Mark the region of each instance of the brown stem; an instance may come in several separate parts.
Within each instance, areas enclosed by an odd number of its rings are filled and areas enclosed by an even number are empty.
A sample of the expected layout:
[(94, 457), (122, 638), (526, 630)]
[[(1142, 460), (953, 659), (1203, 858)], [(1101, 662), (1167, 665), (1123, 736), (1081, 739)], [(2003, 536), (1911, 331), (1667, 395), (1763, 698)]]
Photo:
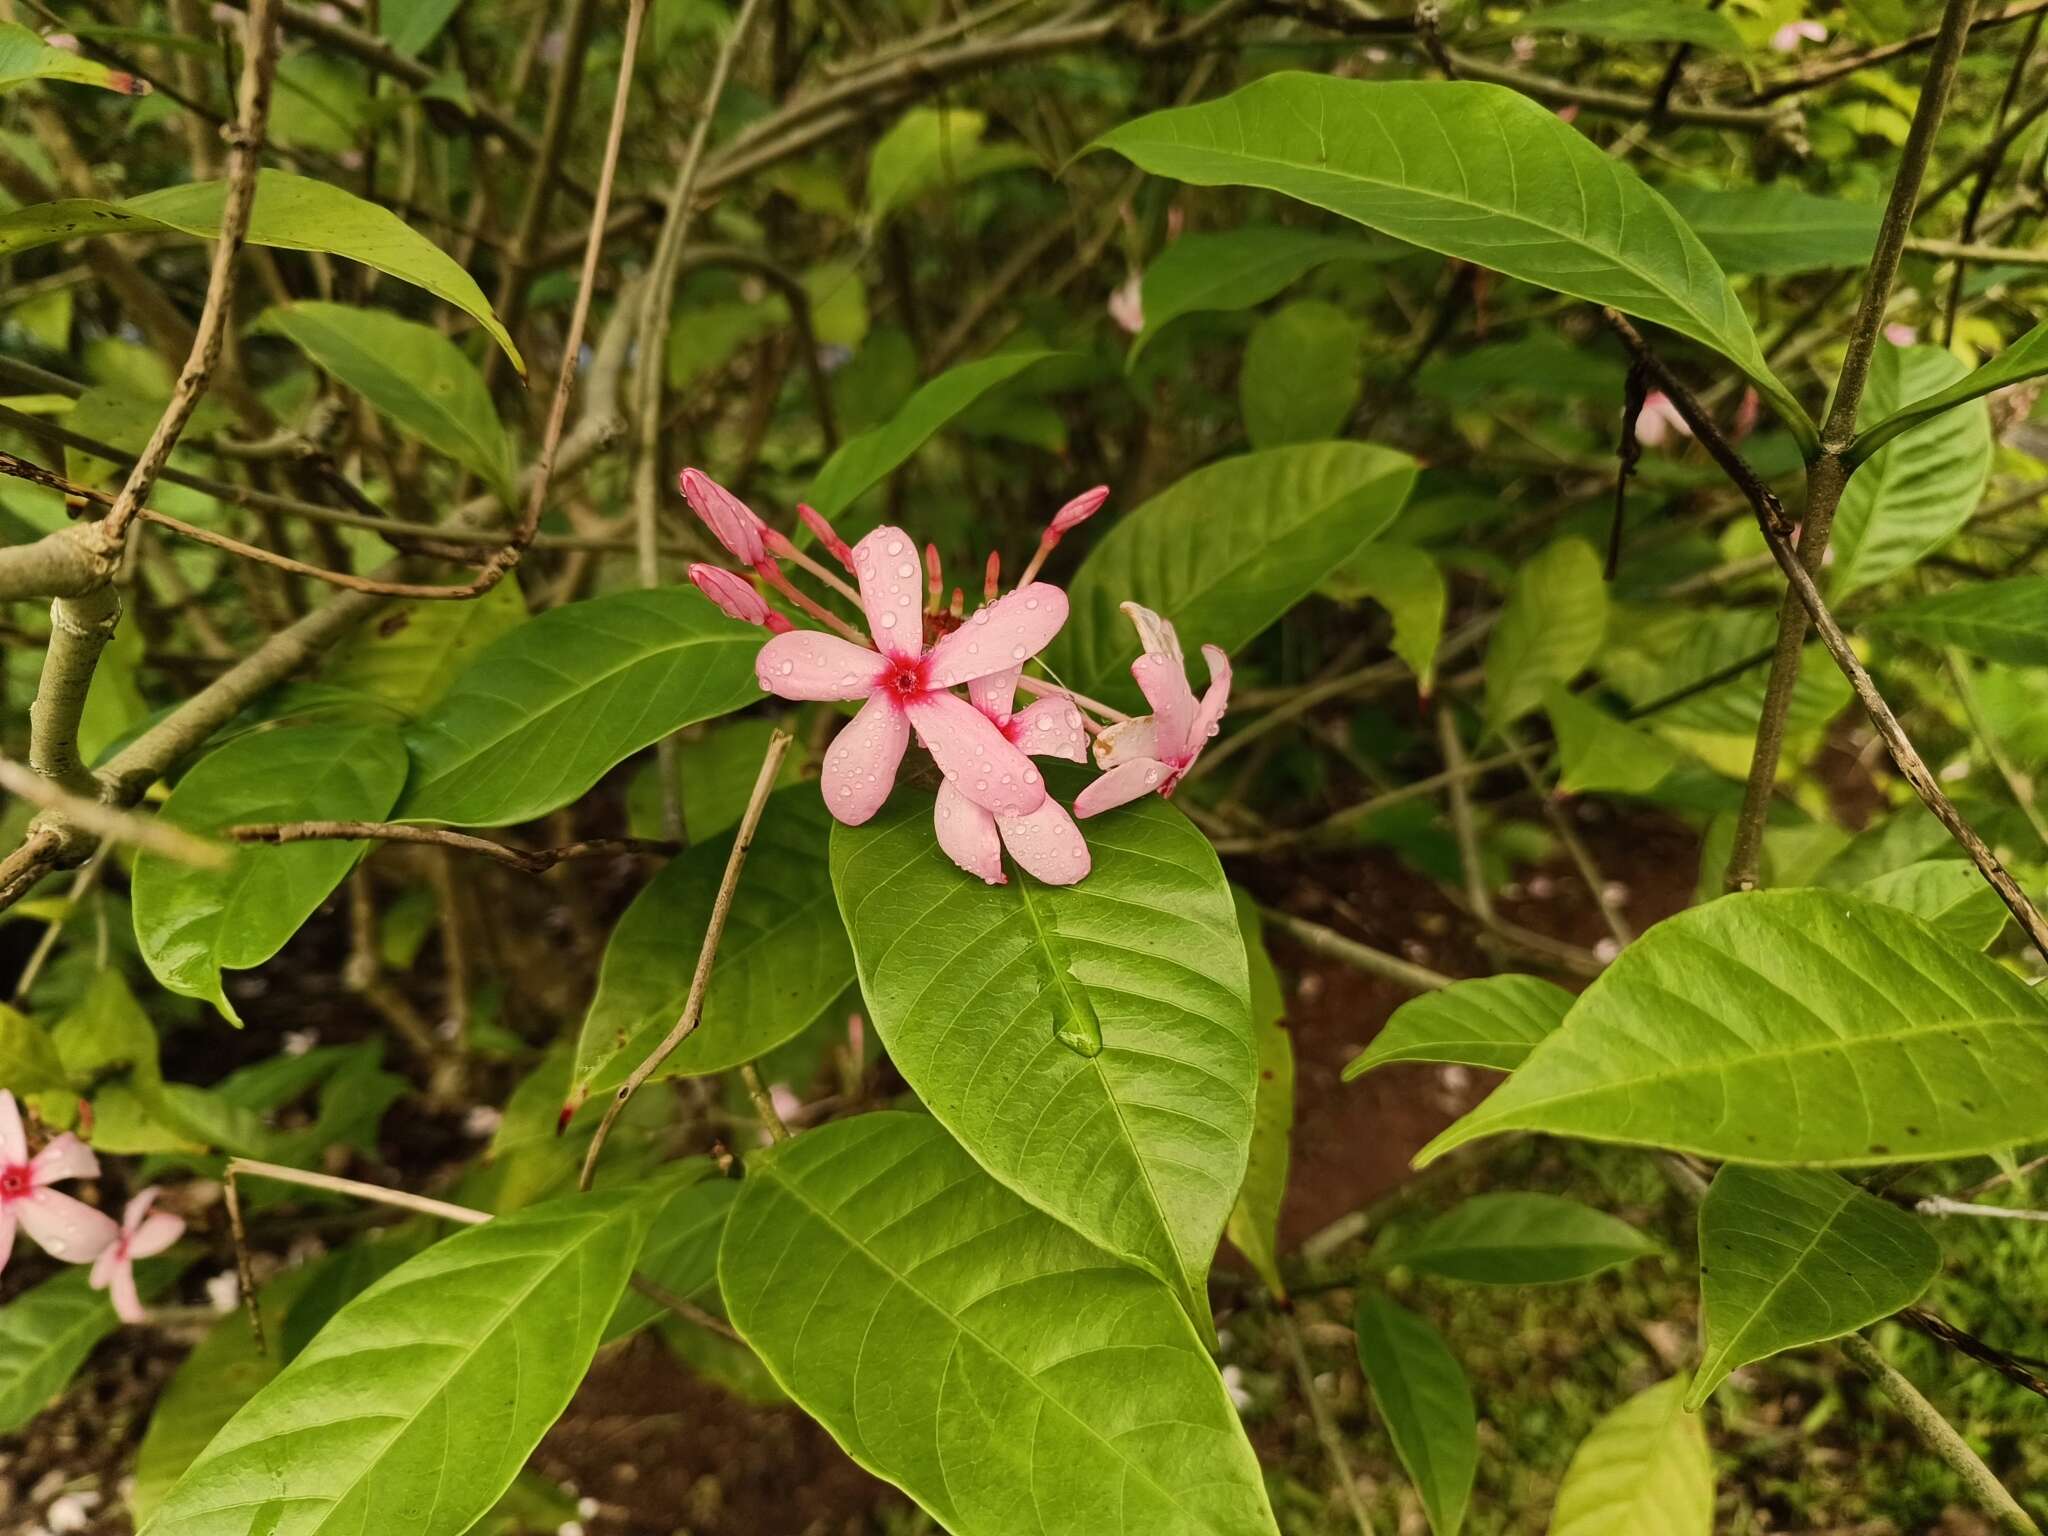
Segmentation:
[(222, 835), (237, 843), (279, 845), (325, 840), (394, 842), (440, 847), (484, 856), (524, 873), (543, 874), (566, 860), (632, 854), (674, 855), (680, 847), (672, 842), (627, 837), (587, 839), (546, 849), (528, 850), (445, 829), (399, 823), (363, 821), (311, 821), (294, 823), (240, 825), (225, 829)]

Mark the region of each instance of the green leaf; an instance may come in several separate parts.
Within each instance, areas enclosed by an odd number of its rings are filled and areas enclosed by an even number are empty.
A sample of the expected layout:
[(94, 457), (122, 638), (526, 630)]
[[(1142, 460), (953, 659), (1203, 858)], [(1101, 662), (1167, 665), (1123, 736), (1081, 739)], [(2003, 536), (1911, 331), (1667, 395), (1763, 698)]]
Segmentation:
[(60, 1394), (100, 1340), (113, 1333), (120, 1324), (105, 1293), (90, 1290), (86, 1269), (72, 1266), (0, 1306), (0, 1435), (18, 1432)]
[(1367, 1049), (1344, 1067), (1343, 1079), (1349, 1082), (1378, 1066), (1402, 1061), (1447, 1062), (1510, 1071), (1520, 1065), (1532, 1048), (1556, 1029), (1573, 1003), (1572, 995), (1554, 984), (1531, 976), (1509, 974), (1461, 981), (1405, 1002), (1396, 1010)]
[(1239, 377), (1240, 405), (1249, 439), (1257, 449), (1337, 437), (1350, 417), (1362, 384), (1365, 335), (1362, 324), (1340, 307), (1321, 300), (1303, 300), (1287, 305), (1261, 320), (1248, 339)]
[[(1778, 629), (1775, 612), (1762, 609), (1674, 610), (1657, 615), (1638, 610), (1628, 610), (1612, 628), (1615, 640), (1600, 658), (1602, 670), (1635, 707), (1660, 704), (1651, 718), (1659, 728), (1743, 737), (1745, 765), (1767, 685), (1769, 656)], [(1818, 644), (1807, 647), (1787, 715), (1787, 730), (1801, 734), (1820, 729), (1850, 701), (1850, 688)]]
[[(717, 1315), (723, 1310), (717, 1287), (718, 1253), (730, 1210), (741, 1189), (738, 1179), (714, 1177), (715, 1165), (706, 1157), (666, 1166), (661, 1174), (671, 1191), (652, 1215), (649, 1237), (635, 1271), (668, 1293)], [(628, 1289), (621, 1297), (605, 1330), (604, 1343), (613, 1343), (668, 1315), (665, 1307), (636, 1289)]]
[(1875, 249), (1883, 205), (1818, 196), (1783, 182), (1768, 185), (1713, 189), (1673, 184), (1660, 189), (1725, 271), (1780, 276), (1840, 268), (1866, 268)]
[(1487, 342), (1454, 354), (1433, 356), (1416, 374), (1415, 388), (1461, 409), (1496, 409), (1502, 397), (1526, 397), (1554, 401), (1576, 398), (1607, 403), (1622, 396), (1628, 366), (1618, 351), (1567, 339), (1553, 332), (1540, 331), (1508, 340)]
[(1811, 1170), (1754, 1168), (1732, 1165), (1720, 1169), (1699, 1208), (1699, 1231), (1704, 1340), (1701, 1365), (1685, 1404), (1694, 1411), (1734, 1369), (1788, 1350), (1845, 1335), (1907, 1307), (1924, 1291), (1941, 1266), (1941, 1249), (1922, 1220), (1834, 1174)]
[(1118, 604), (1134, 600), (1170, 619), (1189, 648), (1207, 643), (1235, 652), (1309, 594), (1332, 570), (1355, 555), (1393, 521), (1411, 490), (1418, 467), (1409, 456), (1371, 443), (1323, 442), (1266, 450), (1220, 461), (1196, 470), (1119, 519), (1092, 549), (1069, 586), (1070, 619), (1051, 649), (1054, 669), (1073, 688), (1096, 697), (1132, 703), (1138, 696), (1127, 669), (1138, 653), (1137, 635)]
[[(273, 956), (327, 898), (368, 847), (362, 842), (310, 841), (279, 847), (237, 846), (221, 868), (197, 868), (145, 850), (136, 858), (132, 890), (134, 929), (142, 957), (157, 980), (173, 992), (211, 1002), (233, 1023), (241, 1022), (222, 989), (222, 971), (253, 968)], [(391, 727), (365, 724), (311, 724), (264, 730), (236, 738), (202, 758), (180, 781), (161, 810), (164, 817), (191, 832), (208, 835), (228, 826), (313, 820), (380, 820), (390, 811), (406, 778), (406, 755), (400, 737)]]
[(921, 385), (888, 422), (841, 444), (813, 479), (806, 501), (827, 518), (835, 518), (907, 460), (936, 433), (990, 391), (1042, 361), (1062, 354), (1039, 349), (1000, 353), (952, 368)]
[(2048, 372), (2048, 321), (2034, 327), (1986, 363), (1941, 389), (1905, 404), (1895, 404), (1889, 413), (1859, 433), (1851, 449), (1851, 459), (1859, 463), (1880, 451), (1895, 438), (1960, 405)]
[(1436, 1330), (1428, 1322), (1376, 1293), (1361, 1290), (1354, 1317), (1359, 1359), (1375, 1403), (1402, 1464), (1418, 1494), (1434, 1536), (1458, 1536), (1476, 1477), (1478, 1450), (1476, 1410), (1464, 1370)]
[(127, 95), (147, 95), (150, 89), (147, 83), (124, 71), (116, 71), (73, 50), (52, 47), (31, 29), (11, 22), (0, 24), (0, 94), (37, 81), (54, 81), (92, 86)]
[(1560, 685), (1554, 685), (1544, 694), (1543, 705), (1551, 720), (1562, 766), (1558, 789), (1567, 795), (1602, 791), (1632, 795), (1647, 795), (1681, 763), (1680, 754), (1664, 740), (1634, 727)]
[(353, 628), (327, 656), (320, 675), (325, 682), (379, 699), (410, 719), (434, 705), (485, 647), (526, 620), (525, 604), (516, 575), (509, 575), (486, 593), (472, 600), (393, 600), (380, 607), (376, 615)]
[[(730, 719), (706, 730), (700, 737), (680, 743), (679, 754), (685, 819), (692, 840), (704, 840), (739, 823), (748, 802), (770, 739), (781, 723), (770, 717), (751, 715)], [(628, 784), (627, 813), (632, 835), (654, 838), (665, 836), (659, 767), (650, 761)], [(788, 745), (776, 781), (776, 788), (804, 781), (811, 758), (802, 740)]]
[(40, 1026), (10, 1007), (0, 1004), (0, 1086), (22, 1095), (65, 1090), (70, 1084), (65, 1062), (51, 1038)]
[(1553, 686), (1569, 683), (1598, 653), (1607, 628), (1607, 593), (1600, 558), (1589, 543), (1575, 537), (1556, 541), (1520, 566), (1489, 644), (1485, 661), (1485, 716), (1490, 729), (1504, 728), (1541, 704)]
[(1388, 646), (1416, 675), (1419, 689), (1425, 697), (1433, 691), (1436, 655), (1441, 640), (1448, 603), (1448, 584), (1434, 556), (1414, 546), (1375, 540), (1323, 579), (1317, 590), (1342, 602), (1373, 601), (1389, 612), (1394, 627)]
[(1549, 1527), (1550, 1536), (1711, 1536), (1714, 1501), (1712, 1465), (1702, 1420), (1682, 1409), (1687, 1380), (1680, 1375), (1645, 1390), (1602, 1419), (1575, 1453), (1560, 1487)]
[[(708, 1075), (755, 1059), (812, 1025), (854, 980), (853, 960), (827, 875), (833, 823), (815, 783), (793, 785), (776, 793), (767, 803), (729, 914), (697, 1028), (662, 1066), (662, 1077)], [(731, 832), (695, 843), (647, 884), (614, 928), (577, 1049), (574, 1076), (578, 1095), (615, 1088), (667, 1034), (681, 1016), (697, 961), (698, 941), (708, 922), (734, 837)]]
[[(1185, 818), (1156, 796), (1088, 823), (1094, 871), (1072, 888), (989, 886), (959, 870), (938, 850), (929, 795), (900, 792), (864, 827), (834, 826), (831, 870), (872, 1019), (898, 1070), (934, 1114), (996, 1178), (1100, 1245), (1165, 1279), (1206, 1327), (1204, 1276), (1244, 1176), (1254, 1119), (1256, 1072), (1244, 940), (1213, 848)], [(1089, 1057), (1054, 1041), (1068, 997), (1099, 1019), (1102, 1051)], [(1049, 774), (1064, 799), (1077, 775)]]
[(270, 308), (253, 327), (289, 338), (320, 368), (363, 397), (405, 431), (478, 475), (509, 502), (514, 478), (510, 445), (479, 370), (455, 343), (438, 330), (381, 310), (317, 301), (300, 301)]
[(1425, 1227), (1373, 1256), (1376, 1265), (1403, 1265), (1471, 1283), (1510, 1286), (1560, 1283), (1584, 1279), (1660, 1251), (1657, 1244), (1629, 1224), (1572, 1200), (1538, 1192), (1501, 1192), (1475, 1195), (1429, 1222)]
[[(1831, 549), (1831, 594), (1836, 600), (1910, 566), (1945, 543), (1965, 524), (1980, 502), (1994, 452), (1987, 409), (1980, 405), (1940, 416), (1902, 433), (1856, 468), (1843, 491), (1835, 519)], [(1902, 403), (1957, 380), (1965, 366), (1944, 348), (1924, 345), (1901, 348), (1881, 342), (1874, 356), (1859, 418), (1880, 418), (1899, 409)]]
[(240, 1410), (178, 1481), (145, 1529), (149, 1536), (326, 1536), (330, 1533), (403, 1530), (415, 1536), (459, 1536), (494, 1505), (581, 1381), (646, 1235), (644, 1198), (598, 1192), (530, 1208), (454, 1235), (392, 1272), (345, 1306), (296, 1358)]
[(1980, 581), (1876, 611), (1861, 620), (1866, 627), (1902, 632), (1931, 646), (1954, 646), (1973, 654), (2015, 666), (2048, 666), (2048, 576), (2021, 576), (2002, 580)]
[(1193, 312), (1250, 309), (1272, 298), (1317, 267), (1339, 260), (1377, 261), (1399, 252), (1397, 247), (1381, 246), (1350, 236), (1279, 226), (1247, 226), (1225, 232), (1184, 234), (1165, 247), (1144, 274), (1141, 293), (1144, 322), (1127, 355), (1126, 369), (1170, 322)]
[(733, 1323), (782, 1385), (863, 1466), (903, 1488), (954, 1536), (1226, 1536), (1276, 1536), (1259, 1468), (1214, 1366), (1167, 1287), (1119, 1264), (991, 1180), (928, 1118), (879, 1112), (829, 1124), (751, 1160), (720, 1254), (720, 1282)]
[(943, 188), (949, 189), (998, 171), (1037, 164), (1037, 156), (1022, 142), (983, 143), (988, 121), (985, 112), (955, 107), (915, 107), (906, 112), (874, 145), (867, 181), (867, 220), (872, 227), (927, 194)]
[(1718, 52), (1742, 52), (1744, 45), (1741, 34), (1723, 14), (1687, 0), (1564, 0), (1560, 3), (1536, 7), (1523, 12), (1515, 23), (1516, 31), (1555, 31), (1619, 42), (1674, 42)]
[(1418, 1166), (1480, 1136), (1521, 1129), (1681, 1150), (1741, 1162), (1852, 1165), (1976, 1155), (2038, 1137), (2048, 1081), (2048, 1007), (2012, 973), (1896, 908), (1836, 891), (1786, 890), (1734, 894), (1660, 922), (1635, 942), (1580, 996), (1564, 1022), (1491, 1097), (1423, 1149)]
[(440, 700), (405, 731), (413, 768), (396, 813), (408, 821), (497, 827), (532, 820), (577, 799), (618, 762), (685, 726), (736, 710), (760, 696), (752, 665), (762, 639), (759, 629), (721, 615), (695, 588), (676, 587), (615, 593), (549, 610), (516, 627), (483, 650)]
[(1921, 861), (1880, 875), (1857, 886), (1861, 895), (1914, 914), (1970, 949), (1984, 950), (2002, 933), (2010, 916), (2001, 899), (1966, 859), (1944, 858)]
[(1378, 82), (1278, 71), (1216, 101), (1158, 112), (1111, 130), (1091, 147), (1113, 149), (1149, 172), (1204, 186), (1251, 185), (1292, 196), (1417, 245), (1664, 325), (1723, 354), (1743, 370), (1808, 449), (1816, 442), (1813, 424), (1768, 366), (1738, 299), (1713, 258), (1660, 195), (1540, 104), (1504, 87), (1468, 82)]
[[(247, 239), (252, 245), (330, 253), (346, 257), (428, 291), (472, 315), (495, 340), (523, 375), (524, 362), (475, 281), (452, 258), (389, 211), (332, 185), (268, 168), (261, 172)], [(212, 181), (174, 186), (115, 203), (86, 198), (36, 204), (0, 218), (0, 256), (74, 238), (112, 232), (135, 233), (167, 229), (203, 239), (217, 239), (227, 183)]]
[(1251, 1020), (1257, 1055), (1257, 1081), (1253, 1122), (1245, 1177), (1225, 1227), (1227, 1237), (1251, 1264), (1274, 1297), (1285, 1302), (1287, 1292), (1280, 1273), (1278, 1227), (1288, 1179), (1290, 1142), (1295, 1106), (1293, 1053), (1278, 979), (1263, 941), (1262, 923), (1255, 902), (1246, 892), (1231, 888), (1239, 926), (1244, 936), (1250, 982)]

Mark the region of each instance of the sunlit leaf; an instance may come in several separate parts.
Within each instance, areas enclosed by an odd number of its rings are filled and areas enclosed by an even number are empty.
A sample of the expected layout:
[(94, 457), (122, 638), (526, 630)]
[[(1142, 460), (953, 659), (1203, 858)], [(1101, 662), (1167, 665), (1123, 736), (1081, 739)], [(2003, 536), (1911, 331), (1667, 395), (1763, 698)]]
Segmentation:
[(1278, 978), (1265, 948), (1257, 905), (1244, 891), (1233, 887), (1232, 893), (1247, 952), (1258, 1075), (1253, 1126), (1244, 1181), (1225, 1227), (1227, 1237), (1252, 1265), (1275, 1298), (1287, 1297), (1280, 1273), (1278, 1227), (1288, 1181), (1290, 1141), (1294, 1118), (1294, 1059)]
[(1856, 888), (1861, 894), (1916, 915), (1971, 949), (1987, 948), (2003, 931), (2010, 916), (2000, 897), (1968, 861), (1957, 857), (1920, 861), (1872, 878)]
[(1702, 1420), (1682, 1409), (1686, 1378), (1674, 1377), (1638, 1394), (1602, 1419), (1574, 1454), (1558, 1493), (1549, 1528), (1550, 1536), (1711, 1536), (1714, 1507), (1713, 1471)]
[(867, 219), (875, 225), (930, 192), (953, 188), (998, 171), (1036, 164), (1037, 156), (1022, 142), (984, 143), (988, 122), (986, 113), (966, 108), (921, 106), (910, 109), (876, 141), (870, 160), (867, 183)]
[(1926, 387), (1926, 380), (1913, 380), (1899, 392), (1908, 398), (1886, 403), (1889, 412), (1858, 434), (1851, 456), (1859, 461), (1875, 454), (1896, 437), (1960, 405), (2048, 372), (2048, 321), (2034, 327), (1986, 363), (1932, 393), (1914, 398), (1916, 389)]
[(1590, 701), (1555, 684), (1544, 694), (1544, 707), (1552, 723), (1562, 769), (1557, 787), (1562, 793), (1577, 794), (1603, 791), (1636, 795), (1648, 794), (1678, 766), (1681, 755), (1667, 742), (1617, 718)]
[(1601, 646), (1607, 627), (1607, 593), (1599, 556), (1585, 540), (1567, 537), (1552, 544), (1521, 565), (1488, 645), (1485, 666), (1486, 719), (1492, 728), (1503, 728), (1540, 705), (1553, 686), (1566, 684), (1588, 665)]

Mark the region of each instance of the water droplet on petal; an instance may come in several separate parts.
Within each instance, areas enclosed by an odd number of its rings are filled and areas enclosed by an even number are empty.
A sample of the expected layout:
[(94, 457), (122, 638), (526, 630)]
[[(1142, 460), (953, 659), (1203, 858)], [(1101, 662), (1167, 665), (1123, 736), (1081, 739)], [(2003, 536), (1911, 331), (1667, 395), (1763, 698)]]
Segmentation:
[(898, 617), (892, 613), (884, 613), (880, 619), (881, 626), (886, 629), (892, 629), (896, 627)]
[(981, 779), (976, 781), (976, 787), (978, 791), (986, 792), (989, 787), (987, 779)]
[(1220, 726), (1212, 723), (1207, 728), (1207, 736), (1214, 737), (1219, 734)]
[(1039, 605), (1037, 598), (1028, 598), (1024, 605), (1027, 611), (1035, 611)]
[(841, 799), (850, 799), (853, 794), (853, 789), (849, 786), (842, 786), (840, 793)]
[(914, 564), (906, 562), (898, 566), (897, 573), (900, 578), (909, 579), (914, 577), (916, 573), (916, 568)]
[(1026, 648), (1022, 646), (1017, 646), (1012, 649), (1011, 653), (1012, 659), (1020, 661), (1026, 658), (1028, 653)]
[(899, 540), (891, 540), (887, 546), (887, 553), (891, 556), (896, 556), (901, 554), (904, 548), (903, 541)]
[(1078, 729), (1082, 727), (1082, 718), (1078, 710), (1070, 711), (1068, 723), (1070, 727)]
[(1036, 771), (1027, 769), (1023, 777), (1026, 784), (1031, 784), (1036, 785), (1039, 781), (1039, 776)]
[(988, 621), (988, 610), (984, 608), (976, 611), (972, 618), (972, 622), (977, 625), (985, 625)]
[(1037, 722), (1037, 729), (1042, 730), (1040, 731), (1053, 729), (1055, 723), (1049, 715), (1041, 715)]
[(1148, 769), (1146, 776), (1146, 782), (1148, 786), (1157, 783), (1160, 777), (1158, 768)]
[(785, 660), (781, 664), (779, 669), (782, 675), (786, 676), (792, 674), (795, 668), (793, 661)]

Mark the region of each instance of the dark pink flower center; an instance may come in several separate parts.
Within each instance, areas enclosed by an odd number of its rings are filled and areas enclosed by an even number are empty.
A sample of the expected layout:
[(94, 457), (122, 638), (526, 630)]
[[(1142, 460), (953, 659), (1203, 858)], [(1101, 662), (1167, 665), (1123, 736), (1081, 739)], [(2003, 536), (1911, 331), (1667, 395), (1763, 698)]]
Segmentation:
[(891, 671), (884, 677), (884, 687), (896, 696), (899, 702), (904, 703), (927, 690), (926, 663), (922, 657), (915, 659), (894, 658)]
[(33, 1192), (33, 1177), (31, 1167), (26, 1164), (0, 1166), (0, 1201), (9, 1201), (24, 1198)]

